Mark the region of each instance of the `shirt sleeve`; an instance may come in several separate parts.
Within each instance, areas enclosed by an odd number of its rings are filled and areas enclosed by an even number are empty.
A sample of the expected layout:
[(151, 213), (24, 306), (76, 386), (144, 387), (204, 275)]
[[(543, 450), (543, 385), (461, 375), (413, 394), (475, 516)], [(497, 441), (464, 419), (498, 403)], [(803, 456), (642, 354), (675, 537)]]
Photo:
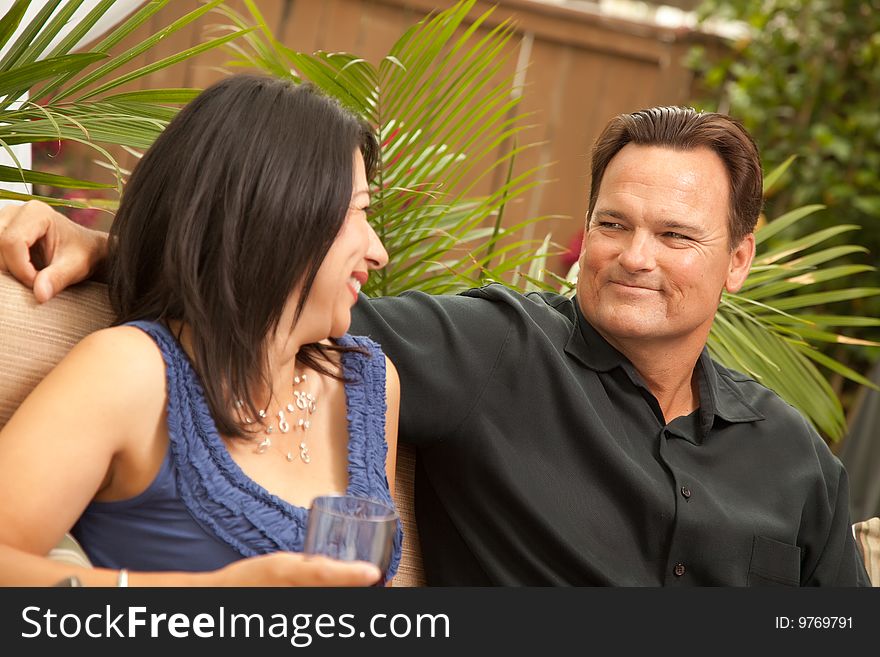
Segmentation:
[(807, 533), (807, 546), (813, 545), (804, 556), (802, 585), (807, 586), (872, 586), (854, 538), (849, 510), (849, 490), (847, 474), (842, 464), (813, 429), (806, 425), (812, 436), (823, 479), (816, 496), (810, 500), (802, 515), (802, 531)]
[(401, 381), (399, 440), (424, 446), (453, 434), (476, 405), (501, 351), (511, 324), (510, 314), (504, 305), (486, 299), (453, 295), (430, 295), (419, 292), (407, 292), (400, 296), (371, 299), (362, 294), (353, 311), (351, 333), (365, 335), (378, 342), (397, 368)]

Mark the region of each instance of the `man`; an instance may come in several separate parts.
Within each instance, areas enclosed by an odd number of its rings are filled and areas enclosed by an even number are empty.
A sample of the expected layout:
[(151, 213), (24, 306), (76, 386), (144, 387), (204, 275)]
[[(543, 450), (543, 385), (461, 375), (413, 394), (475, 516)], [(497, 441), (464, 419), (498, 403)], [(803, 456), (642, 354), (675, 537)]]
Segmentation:
[[(400, 438), (419, 446), (415, 500), (428, 582), (446, 585), (869, 585), (850, 530), (845, 470), (805, 419), (769, 389), (710, 360), (705, 345), (723, 288), (737, 292), (746, 278), (754, 253), (753, 231), (761, 206), (762, 175), (756, 146), (742, 127), (728, 117), (679, 108), (656, 108), (614, 118), (599, 138), (593, 153), (591, 190), (575, 300), (548, 293), (523, 296), (498, 285), (444, 297), (416, 293), (359, 302), (351, 331), (376, 338), (397, 365), (402, 381)], [(37, 205), (14, 217), (0, 213), (0, 263), (33, 287), (40, 301), (91, 271), (105, 248), (95, 236), (77, 230), (46, 208)], [(51, 266), (38, 274), (28, 260), (28, 246), (38, 244)]]

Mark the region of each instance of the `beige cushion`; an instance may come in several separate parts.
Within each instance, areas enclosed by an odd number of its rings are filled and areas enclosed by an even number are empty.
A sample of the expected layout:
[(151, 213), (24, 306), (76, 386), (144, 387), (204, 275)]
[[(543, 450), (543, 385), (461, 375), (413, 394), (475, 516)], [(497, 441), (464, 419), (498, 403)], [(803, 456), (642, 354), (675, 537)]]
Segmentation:
[(105, 286), (94, 283), (82, 284), (64, 292), (43, 305), (36, 303), (30, 290), (20, 284), (7, 274), (0, 272), (0, 369), (0, 428), (5, 424), (18, 406), (36, 385), (82, 337), (109, 324), (112, 320)]
[(880, 517), (874, 517), (867, 520), (855, 523), (853, 529), (856, 541), (863, 558), (867, 572), (874, 587), (880, 587)]
[(414, 513), (413, 500), (415, 461), (415, 450), (412, 446), (398, 444), (398, 448), (396, 469), (395, 502), (400, 515), (404, 533), (403, 550), (398, 572), (393, 581), (393, 586), (411, 587), (416, 586), (425, 586), (423, 566), (417, 525)]
[(76, 539), (71, 534), (66, 534), (58, 544), (49, 553), (49, 558), (57, 561), (87, 568), (91, 567), (91, 563), (84, 551)]
[[(7, 274), (0, 272), (0, 429), (4, 426), (17, 407), (44, 376), (84, 336), (110, 324), (112, 317), (105, 286), (97, 283), (83, 283), (63, 292), (44, 305), (37, 304), (30, 290), (20, 284)], [(412, 448), (402, 447), (398, 452), (395, 499), (402, 519), (405, 534), (401, 564), (393, 586), (423, 586), (424, 582), (417, 530), (413, 512), (412, 496), (415, 458)], [(86, 557), (69, 535), (52, 553), (53, 558), (78, 562)]]

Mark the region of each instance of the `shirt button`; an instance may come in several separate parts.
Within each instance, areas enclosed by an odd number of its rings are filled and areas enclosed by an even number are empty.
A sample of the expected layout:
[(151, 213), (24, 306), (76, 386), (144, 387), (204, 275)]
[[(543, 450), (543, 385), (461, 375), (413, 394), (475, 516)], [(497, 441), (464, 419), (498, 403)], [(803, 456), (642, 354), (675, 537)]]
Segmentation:
[(680, 490), (681, 494), (685, 499), (689, 499), (691, 496), (691, 491), (688, 486), (682, 486)]
[(673, 571), (675, 576), (680, 577), (684, 575), (686, 571), (685, 565), (681, 563), (677, 563), (674, 567)]

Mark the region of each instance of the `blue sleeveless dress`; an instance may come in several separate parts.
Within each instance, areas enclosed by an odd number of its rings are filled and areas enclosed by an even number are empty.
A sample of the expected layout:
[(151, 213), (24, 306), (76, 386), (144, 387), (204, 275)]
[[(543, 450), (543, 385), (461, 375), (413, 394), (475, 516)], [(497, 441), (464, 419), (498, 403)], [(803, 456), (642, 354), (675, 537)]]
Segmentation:
[[(204, 571), (217, 569), (242, 558), (279, 551), (302, 551), (309, 510), (291, 504), (274, 495), (248, 477), (231, 458), (212, 420), (199, 380), (180, 344), (165, 326), (158, 322), (131, 322), (152, 337), (161, 350), (166, 365), (169, 447), (156, 477), (146, 490), (131, 499), (109, 502), (91, 502), (72, 531), (95, 566), (146, 571)], [(337, 341), (340, 346), (359, 346), (369, 353), (346, 352), (342, 354), (343, 373), (350, 382), (345, 384), (349, 433), (347, 493), (392, 504), (385, 471), (387, 447), (385, 441), (385, 359), (378, 345), (367, 338), (346, 335)], [(402, 532), (399, 526), (387, 580), (396, 572), (400, 560)]]

